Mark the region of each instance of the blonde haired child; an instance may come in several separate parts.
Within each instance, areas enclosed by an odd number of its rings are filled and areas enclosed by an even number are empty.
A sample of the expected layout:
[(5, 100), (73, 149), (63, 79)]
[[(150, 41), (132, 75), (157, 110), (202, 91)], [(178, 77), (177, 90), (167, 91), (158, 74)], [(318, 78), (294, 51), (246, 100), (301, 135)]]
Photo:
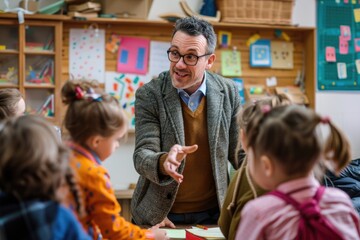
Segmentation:
[(10, 118), (0, 123), (0, 239), (4, 240), (17, 239), (47, 240), (52, 239), (77, 239), (82, 240), (90, 238), (83, 230), (81, 225), (71, 211), (60, 205), (61, 197), (60, 189), (67, 179), (70, 179), (68, 161), (69, 153), (68, 149), (63, 146), (57, 136), (53, 127), (44, 119), (38, 116), (29, 115), (16, 118)]
[(14, 116), (19, 116), (25, 113), (25, 103), (23, 98), (21, 94), (18, 89), (12, 88), (7, 88), (3, 89), (0, 89), (0, 120), (3, 119)]
[[(328, 118), (323, 118), (311, 110), (295, 105), (276, 107), (272, 109), (266, 105), (256, 113), (249, 123), (246, 131), (247, 139), (249, 169), (252, 179), (262, 188), (272, 192), (248, 202), (241, 213), (241, 220), (237, 231), (236, 239), (356, 239), (360, 238), (359, 218), (353, 207), (349, 197), (342, 191), (338, 189), (321, 187), (319, 183), (315, 178), (313, 172), (314, 166), (322, 159), (332, 165), (338, 172), (350, 162), (350, 148), (349, 143), (341, 131), (334, 126)], [(330, 130), (325, 142), (319, 137), (319, 124), (325, 124)]]
[(83, 197), (82, 201), (85, 203), (86, 213), (84, 217), (80, 217), (81, 222), (88, 233), (95, 239), (103, 238), (110, 239), (168, 239), (164, 230), (155, 229), (153, 230), (146, 230), (134, 225), (127, 221), (119, 215), (121, 208), (114, 194), (114, 193), (107, 170), (100, 164), (104, 161), (112, 154), (119, 145), (119, 140), (126, 134), (127, 128), (127, 124), (126, 117), (118, 101), (110, 95), (103, 92), (98, 86), (97, 82), (81, 81), (67, 81), (62, 89), (62, 98), (64, 103), (69, 105), (64, 120), (64, 124), (70, 135), (71, 139), (69, 146), (72, 148), (73, 156), (71, 160), (71, 165), (77, 174), (79, 184), (83, 191)]
[(256, 109), (258, 109), (265, 105), (269, 105), (273, 107), (292, 104), (290, 100), (285, 94), (279, 94), (252, 102), (249, 102), (245, 104), (239, 113), (237, 121), (240, 128), (240, 139), (237, 146), (238, 158), (240, 158), (241, 166), (235, 173), (230, 182), (220, 214), (218, 224), (222, 232), (227, 239), (232, 240), (235, 238), (236, 230), (240, 221), (241, 212), (246, 203), (258, 196), (263, 195), (267, 191), (254, 184), (249, 175), (248, 165), (246, 157), (246, 136), (245, 132), (249, 122), (256, 113)]

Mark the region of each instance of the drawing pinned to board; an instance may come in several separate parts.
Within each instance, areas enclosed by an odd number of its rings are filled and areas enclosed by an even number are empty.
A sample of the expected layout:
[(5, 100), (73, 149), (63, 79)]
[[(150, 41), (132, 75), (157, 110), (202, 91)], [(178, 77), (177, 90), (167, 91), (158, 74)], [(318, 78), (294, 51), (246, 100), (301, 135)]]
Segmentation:
[(149, 78), (147, 76), (143, 76), (134, 74), (128, 74), (113, 72), (106, 72), (105, 77), (105, 91), (110, 94), (114, 96), (118, 99), (126, 114), (128, 118), (129, 124), (129, 129), (135, 129), (135, 93), (137, 89), (147, 82)]
[(233, 77), (237, 76), (241, 76), (242, 73), (241, 68), (241, 57), (240, 52), (235, 49), (233, 50), (223, 50), (221, 53), (221, 74), (224, 76)]
[(95, 34), (95, 30), (89, 29), (70, 29), (69, 44), (69, 75), (77, 79), (97, 80), (101, 83), (105, 82), (104, 81), (105, 67), (105, 31), (99, 28)]
[(250, 65), (253, 67), (270, 67), (271, 65), (271, 44), (270, 40), (264, 39), (260, 39), (250, 45)]
[(148, 69), (148, 62), (149, 50), (150, 40), (145, 38), (127, 37), (129, 36), (121, 36), (120, 41), (121, 43), (119, 47), (117, 65), (117, 72), (126, 73), (140, 74), (145, 75)]
[(293, 69), (294, 66), (293, 61), (293, 51), (294, 47), (293, 42), (279, 41), (271, 41), (271, 59), (272, 63), (271, 68), (276, 69)]

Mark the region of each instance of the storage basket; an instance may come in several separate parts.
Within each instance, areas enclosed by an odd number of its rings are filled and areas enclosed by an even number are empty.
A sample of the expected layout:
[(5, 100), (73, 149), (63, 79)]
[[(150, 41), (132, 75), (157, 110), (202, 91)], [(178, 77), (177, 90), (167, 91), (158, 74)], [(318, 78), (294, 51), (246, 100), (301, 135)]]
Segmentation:
[(237, 22), (252, 23), (275, 24), (281, 24), (290, 25), (292, 18), (293, 0), (217, 0), (217, 7), (221, 12), (222, 18), (221, 22)]

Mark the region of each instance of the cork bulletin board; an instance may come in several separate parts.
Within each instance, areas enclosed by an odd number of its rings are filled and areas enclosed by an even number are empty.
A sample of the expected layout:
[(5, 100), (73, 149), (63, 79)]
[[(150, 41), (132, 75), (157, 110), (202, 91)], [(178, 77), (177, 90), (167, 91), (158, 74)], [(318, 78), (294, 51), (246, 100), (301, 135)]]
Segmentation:
[(318, 90), (341, 90), (360, 91), (360, 0), (317, 0), (317, 45), (318, 51), (317, 61), (317, 84)]

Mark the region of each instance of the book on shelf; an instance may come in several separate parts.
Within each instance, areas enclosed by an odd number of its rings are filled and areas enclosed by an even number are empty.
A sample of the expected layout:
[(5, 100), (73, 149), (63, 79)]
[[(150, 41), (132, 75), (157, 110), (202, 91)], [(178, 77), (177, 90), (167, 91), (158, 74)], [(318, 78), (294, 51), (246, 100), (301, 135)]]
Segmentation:
[(97, 12), (101, 10), (101, 5), (100, 3), (90, 2), (84, 2), (86, 3), (79, 4), (75, 4), (69, 5), (68, 10), (68, 11), (73, 12)]
[(189, 240), (213, 240), (225, 240), (225, 238), (221, 231), (219, 227), (210, 227), (205, 229), (201, 228), (194, 227), (190, 229), (185, 229), (186, 235), (186, 239)]
[(74, 11), (76, 12), (68, 12), (67, 15), (72, 17), (76, 17), (91, 18), (97, 18), (98, 16), (98, 14), (94, 12), (92, 13), (84, 13), (78, 12)]

